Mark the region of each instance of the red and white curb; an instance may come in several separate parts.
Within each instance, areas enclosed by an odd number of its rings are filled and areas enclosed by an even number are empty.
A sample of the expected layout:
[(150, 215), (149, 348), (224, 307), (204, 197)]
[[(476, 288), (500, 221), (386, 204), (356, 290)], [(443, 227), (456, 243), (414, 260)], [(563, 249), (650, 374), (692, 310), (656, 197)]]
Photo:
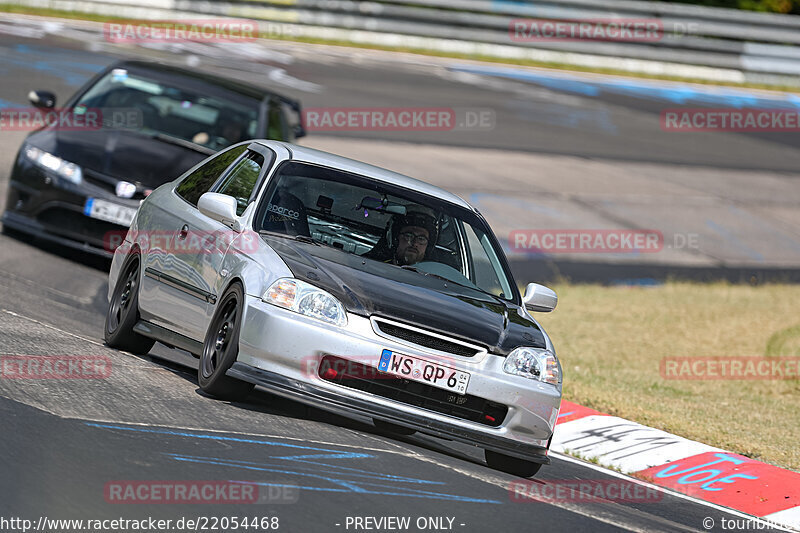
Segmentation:
[(705, 501), (744, 512), (800, 531), (800, 473), (780, 468), (620, 418), (607, 415), (567, 401), (563, 401), (550, 450), (597, 461), (602, 466), (617, 468), (624, 473)]

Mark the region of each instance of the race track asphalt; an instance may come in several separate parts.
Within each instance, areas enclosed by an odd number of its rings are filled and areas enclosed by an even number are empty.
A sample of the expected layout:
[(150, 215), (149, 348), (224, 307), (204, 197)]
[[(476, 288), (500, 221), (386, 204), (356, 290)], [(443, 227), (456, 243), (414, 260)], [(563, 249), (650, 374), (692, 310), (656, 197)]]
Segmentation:
[[(244, 403), (234, 404), (210, 399), (199, 392), (195, 376), (196, 361), (188, 354), (157, 345), (149, 356), (139, 357), (106, 348), (101, 341), (107, 289), (107, 262), (84, 255), (3, 235), (0, 239), (0, 355), (95, 356), (111, 362), (107, 379), (61, 380), (0, 379), (0, 514), (0, 518), (54, 519), (278, 517), (281, 532), (348, 531), (348, 517), (407, 516), (415, 523), (427, 517), (451, 517), (453, 531), (699, 531), (706, 516), (719, 521), (732, 515), (665, 492), (650, 501), (588, 503), (579, 501), (515, 502), (508, 489), (520, 479), (487, 468), (478, 449), (424, 436), (400, 437), (382, 434), (370, 425), (341, 418), (257, 391)], [(640, 121), (652, 121), (659, 109), (630, 97), (604, 93), (589, 97), (521, 81), (493, 82), (414, 63), (381, 64), (367, 53), (358, 60), (337, 49), (326, 55), (280, 46), (258, 63), (268, 73), (280, 66), (293, 78), (266, 76), (285, 92), (289, 83), (306, 82), (302, 96), (305, 105), (438, 105), (494, 107), (498, 123), (510, 126), (477, 135), (473, 132), (454, 133), (452, 137), (374, 134), (369, 139), (392, 143), (440, 143), (444, 147), (505, 150), (662, 163), (686, 163), (778, 173), (794, 172), (800, 161), (794, 142), (763, 136), (729, 136), (698, 152), (679, 138), (675, 144), (644, 135)], [(23, 105), (30, 88), (50, 88), (63, 98), (117, 56), (133, 53), (78, 42), (67, 30), (30, 37), (0, 32), (0, 103), (7, 107)], [(132, 481), (206, 480), (256, 484), (264, 500), (256, 504), (175, 505), (150, 503), (122, 504), (106, 501), (110, 485)], [(616, 475), (556, 454), (534, 481), (538, 487), (576, 480), (618, 481)], [(9, 169), (24, 132), (2, 132), (0, 169)], [(555, 111), (559, 105), (585, 111), (586, 128), (573, 128)], [(609, 115), (621, 128), (616, 137), (601, 132)], [(730, 148), (738, 143), (758, 147), (752, 154)], [(8, 174), (0, 172), (0, 198), (4, 198)], [(148, 56), (169, 55), (167, 50), (149, 50)]]

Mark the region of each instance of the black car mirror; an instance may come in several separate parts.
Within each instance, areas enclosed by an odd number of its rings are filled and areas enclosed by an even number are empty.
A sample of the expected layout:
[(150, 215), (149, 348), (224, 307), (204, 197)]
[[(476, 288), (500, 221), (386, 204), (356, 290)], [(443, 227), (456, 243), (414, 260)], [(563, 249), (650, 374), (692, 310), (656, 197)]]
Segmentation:
[(29, 91), (28, 98), (31, 104), (39, 108), (45, 108), (49, 109), (54, 107), (56, 102), (56, 96), (51, 92), (38, 90), (40, 91)]

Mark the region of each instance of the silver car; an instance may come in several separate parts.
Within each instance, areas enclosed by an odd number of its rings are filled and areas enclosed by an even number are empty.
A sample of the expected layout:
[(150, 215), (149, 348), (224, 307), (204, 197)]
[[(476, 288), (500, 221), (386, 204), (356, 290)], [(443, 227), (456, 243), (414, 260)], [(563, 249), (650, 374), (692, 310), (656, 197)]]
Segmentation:
[(110, 346), (136, 353), (148, 353), (156, 340), (199, 356), (198, 382), (202, 391), (222, 399), (243, 399), (256, 385), (270, 392), (343, 415), (372, 421), (380, 430), (401, 434), (422, 433), (483, 447), (488, 465), (499, 470), (528, 478), (549, 462), (547, 454), (562, 398), (561, 367), (550, 339), (528, 311), (551, 312), (557, 301), (554, 291), (533, 283), (520, 295), (499, 243), (483, 217), (461, 198), (424, 182), (346, 158), (283, 142), (259, 140), (237, 144), (203, 161), (176, 180), (160, 187), (143, 201), (127, 234), (107, 237), (120, 240), (110, 270), (105, 339)]

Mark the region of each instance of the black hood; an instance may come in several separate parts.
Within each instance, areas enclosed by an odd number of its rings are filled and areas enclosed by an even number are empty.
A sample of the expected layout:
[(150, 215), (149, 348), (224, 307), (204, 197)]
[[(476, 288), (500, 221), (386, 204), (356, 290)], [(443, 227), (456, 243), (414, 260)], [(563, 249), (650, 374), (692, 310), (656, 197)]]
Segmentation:
[(303, 243), (279, 237), (264, 236), (265, 241), (278, 253), (297, 279), (304, 280), (329, 292), (340, 300), (349, 312), (367, 317), (375, 315), (395, 320), (486, 347), (492, 354), (505, 355), (518, 346), (545, 347), (544, 336), (535, 323), (527, 317), (517, 305), (486, 293), (409, 270), (367, 259), (329, 247)]
[(176, 144), (131, 131), (103, 129), (96, 131), (57, 131), (45, 129), (32, 134), (26, 141), (32, 145), (78, 165), (86, 170), (90, 170), (149, 188), (154, 188), (175, 178), (210, 155), (189, 147)]

